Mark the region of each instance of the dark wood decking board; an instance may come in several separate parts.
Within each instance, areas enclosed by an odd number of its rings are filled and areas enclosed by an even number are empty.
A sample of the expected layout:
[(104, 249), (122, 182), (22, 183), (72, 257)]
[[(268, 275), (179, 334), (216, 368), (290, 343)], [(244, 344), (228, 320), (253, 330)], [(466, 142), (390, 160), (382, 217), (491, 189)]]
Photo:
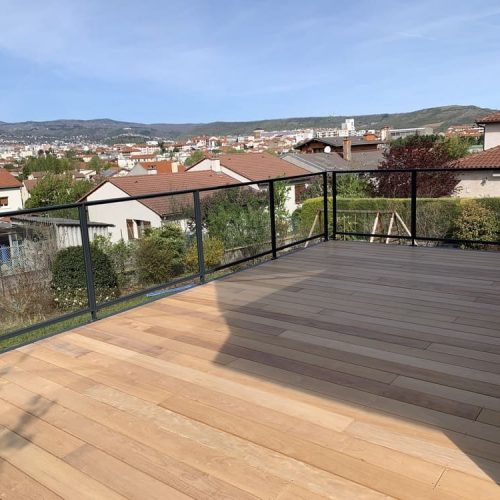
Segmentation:
[(0, 498), (189, 498), (206, 499), (437, 498), (500, 498), (500, 256), (496, 253), (341, 242), (329, 242), (16, 350), (0, 356)]

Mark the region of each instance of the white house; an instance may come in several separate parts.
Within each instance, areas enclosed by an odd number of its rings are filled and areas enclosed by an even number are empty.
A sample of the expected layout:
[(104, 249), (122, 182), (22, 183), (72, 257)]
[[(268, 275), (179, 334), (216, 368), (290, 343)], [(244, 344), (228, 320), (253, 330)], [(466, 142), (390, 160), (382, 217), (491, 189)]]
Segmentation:
[[(188, 217), (186, 211), (193, 213), (193, 198), (191, 194), (144, 199), (102, 204), (87, 207), (90, 220), (95, 220), (112, 225), (109, 229), (110, 237), (114, 243), (121, 239), (127, 241), (139, 238), (145, 229), (151, 227), (160, 227), (164, 221), (175, 221), (184, 226)], [(209, 187), (221, 186), (234, 183), (234, 179), (221, 173), (209, 172), (181, 172), (172, 174), (141, 175), (111, 178), (105, 181), (88, 193), (83, 199), (88, 201), (103, 200), (165, 192), (172, 192)]]
[[(461, 159), (458, 163), (458, 167), (500, 169), (500, 112), (494, 112), (476, 121), (477, 124), (484, 127), (484, 151), (471, 154)], [(468, 198), (495, 197), (500, 197), (500, 170), (476, 171), (471, 171), (460, 173), (460, 182), (458, 186), (457, 196)]]
[(23, 207), (23, 195), (22, 190), (23, 186), (21, 182), (18, 180), (6, 170), (0, 167), (0, 213), (22, 209)]
[(479, 153), (475, 153), (461, 159), (458, 163), (457, 167), (476, 168), (495, 168), (499, 170), (492, 170), (470, 171), (459, 173), (460, 180), (456, 196), (468, 198), (495, 197), (500, 197), (500, 144), (499, 145)]
[(500, 145), (500, 112), (494, 112), (480, 119), (476, 120), (477, 125), (484, 127), (484, 150), (490, 149)]

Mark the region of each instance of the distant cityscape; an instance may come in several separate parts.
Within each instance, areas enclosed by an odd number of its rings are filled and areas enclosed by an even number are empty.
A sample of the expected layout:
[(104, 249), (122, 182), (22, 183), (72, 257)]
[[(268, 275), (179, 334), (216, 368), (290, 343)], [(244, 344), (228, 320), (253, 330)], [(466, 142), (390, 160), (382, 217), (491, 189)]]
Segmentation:
[[(201, 135), (180, 139), (159, 138), (135, 142), (127, 141), (110, 145), (100, 142), (93, 142), (83, 139), (78, 141), (56, 140), (48, 142), (29, 142), (23, 139), (0, 137), (0, 167), (10, 167), (12, 173), (16, 173), (16, 166), (28, 158), (48, 154), (52, 154), (62, 158), (70, 151), (80, 158), (82, 170), (86, 170), (83, 165), (96, 156), (103, 161), (113, 163), (118, 174), (131, 170), (142, 163), (151, 163), (165, 160), (174, 161), (183, 164), (196, 150), (212, 154), (235, 152), (262, 152), (267, 151), (279, 154), (290, 153), (298, 143), (315, 138), (360, 138), (367, 141), (380, 140), (384, 142), (413, 135), (429, 135), (434, 133), (434, 129), (428, 126), (422, 127), (392, 128), (388, 126), (378, 129), (357, 128), (353, 118), (344, 120), (340, 127), (318, 128), (307, 128), (288, 130), (266, 130), (259, 128), (247, 135)], [(449, 126), (443, 135), (480, 138), (482, 134), (482, 128), (474, 124)]]

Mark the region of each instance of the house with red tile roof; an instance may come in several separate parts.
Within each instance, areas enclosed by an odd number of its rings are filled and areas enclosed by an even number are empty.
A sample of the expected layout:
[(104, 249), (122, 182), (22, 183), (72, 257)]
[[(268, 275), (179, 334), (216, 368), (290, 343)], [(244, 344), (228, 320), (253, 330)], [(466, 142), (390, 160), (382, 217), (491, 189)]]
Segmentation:
[(23, 202), (22, 183), (4, 168), (0, 168), (0, 213), (21, 209), (23, 208)]
[(478, 153), (474, 153), (467, 156), (454, 163), (453, 166), (474, 169), (486, 168), (499, 169), (498, 171), (493, 170), (487, 171), (482, 170), (462, 172), (459, 176), (461, 180), (458, 186), (457, 196), (462, 197), (500, 197), (500, 144)]
[(139, 162), (130, 170), (129, 175), (150, 175), (159, 174), (176, 173), (185, 171), (185, 167), (181, 165), (177, 161), (165, 160), (157, 160), (159, 161), (143, 162)]
[[(284, 177), (289, 177), (308, 174), (308, 171), (300, 167), (268, 153), (243, 153), (239, 154), (227, 154), (216, 157), (210, 157), (202, 159), (187, 169), (187, 172), (191, 172), (210, 171), (218, 173), (222, 173), (233, 178), (237, 182), (247, 182)], [(305, 180), (301, 179), (289, 183), (289, 190), (287, 194), (287, 198), (286, 207), (289, 212), (293, 212), (297, 207), (296, 191), (299, 192), (304, 186)], [(267, 189), (267, 184), (260, 186), (256, 184), (253, 189)]]
[[(193, 213), (193, 196), (189, 194), (177, 195), (88, 206), (89, 220), (95, 220), (112, 225), (110, 229), (110, 237), (113, 242), (121, 240), (127, 241), (139, 238), (145, 229), (151, 227), (159, 227), (165, 222), (174, 221), (186, 228), (189, 217), (186, 213)], [(190, 173), (185, 172), (151, 175), (129, 175), (122, 177), (113, 177), (104, 181), (84, 196), (82, 200), (94, 201), (143, 195), (154, 193), (174, 192), (199, 188), (222, 186), (235, 183), (235, 179), (221, 172), (202, 171)], [(210, 194), (201, 192), (201, 199)]]
[(478, 125), (484, 128), (484, 148), (485, 150), (493, 148), (500, 145), (500, 110), (487, 115), (475, 121)]

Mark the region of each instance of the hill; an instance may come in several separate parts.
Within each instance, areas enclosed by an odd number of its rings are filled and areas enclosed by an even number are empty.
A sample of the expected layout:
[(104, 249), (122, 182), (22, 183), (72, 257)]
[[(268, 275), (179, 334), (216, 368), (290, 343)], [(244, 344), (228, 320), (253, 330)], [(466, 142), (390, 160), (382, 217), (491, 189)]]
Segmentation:
[(473, 123), (475, 119), (495, 110), (473, 106), (465, 106), (453, 105), (425, 109), (402, 113), (346, 116), (305, 117), (274, 119), (242, 122), (217, 122), (197, 124), (168, 124), (164, 123), (150, 124), (117, 121), (109, 119), (81, 120), (58, 120), (39, 122), (32, 121), (16, 123), (0, 122), (0, 140), (19, 139), (31, 142), (38, 141), (67, 140), (111, 141), (117, 142), (128, 137), (141, 138), (173, 138), (197, 135), (237, 135), (248, 134), (258, 127), (267, 130), (287, 130), (301, 128), (337, 127), (347, 118), (354, 118), (357, 129), (378, 129), (386, 125), (396, 128), (431, 126), (437, 131), (442, 131), (451, 125)]

